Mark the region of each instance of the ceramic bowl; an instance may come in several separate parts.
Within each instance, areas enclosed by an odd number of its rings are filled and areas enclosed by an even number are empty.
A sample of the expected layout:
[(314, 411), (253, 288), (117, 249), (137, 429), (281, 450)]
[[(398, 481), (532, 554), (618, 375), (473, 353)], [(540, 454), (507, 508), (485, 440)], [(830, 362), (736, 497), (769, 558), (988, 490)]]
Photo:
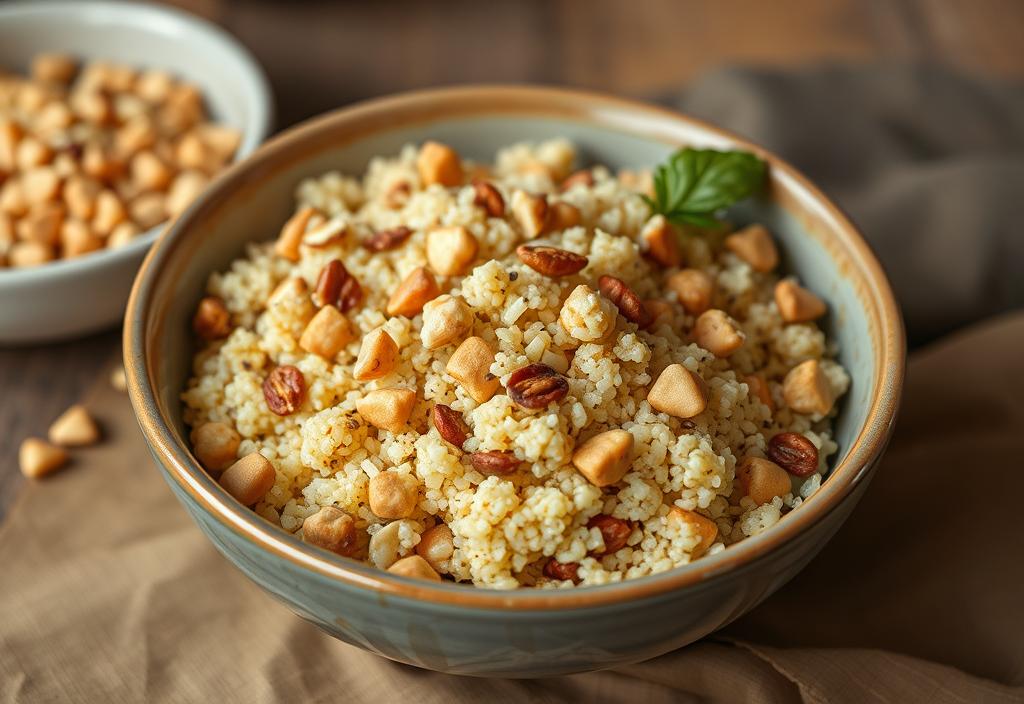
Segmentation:
[[(159, 6), (117, 2), (38, 0), (0, 5), (0, 67), (24, 74), (33, 55), (47, 51), (65, 52), (84, 59), (106, 59), (136, 66), (162, 68), (199, 85), (214, 119), (240, 129), (243, 138), (235, 158), (243, 158), (266, 138), (272, 125), (273, 103), (263, 71), (245, 48), (218, 27), (184, 12)], [(138, 266), (163, 226), (157, 226), (122, 248), (95, 252), (76, 259), (57, 261), (26, 269), (0, 268), (0, 344), (34, 343), (70, 338), (115, 325), (122, 319), (126, 301)]]
[[(392, 659), (450, 673), (493, 676), (540, 676), (583, 671), (643, 660), (693, 642), (742, 615), (792, 577), (823, 547), (860, 500), (882, 453), (894, 419), (904, 373), (904, 340), (900, 316), (882, 269), (852, 224), (822, 193), (781, 159), (724, 131), (666, 110), (598, 95), (544, 88), (470, 87), (407, 94), (342, 109), (288, 131), (227, 172), (153, 247), (136, 281), (127, 313), (124, 346), (131, 398), (154, 457), (175, 494), (216, 547), (257, 584), (306, 619), (340, 639)], [(838, 460), (821, 489), (771, 530), (673, 571), (612, 585), (562, 590), (499, 591), (406, 579), (306, 545), (238, 504), (204, 471), (190, 453), (179, 395), (190, 373), (190, 318), (210, 273), (226, 268), (252, 238), (271, 239), (293, 208), (293, 192), (300, 179), (335, 169), (359, 175), (373, 155), (394, 154), (406, 143), (434, 139), (451, 144), (463, 155), (486, 161), (504, 144), (564, 135), (577, 143), (583, 159), (619, 167), (651, 167), (680, 145), (751, 149), (770, 161), (770, 194), (730, 214), (739, 221), (755, 219), (771, 227), (784, 253), (784, 267), (796, 272), (831, 304), (827, 327), (842, 349), (841, 360), (853, 379), (837, 420)]]

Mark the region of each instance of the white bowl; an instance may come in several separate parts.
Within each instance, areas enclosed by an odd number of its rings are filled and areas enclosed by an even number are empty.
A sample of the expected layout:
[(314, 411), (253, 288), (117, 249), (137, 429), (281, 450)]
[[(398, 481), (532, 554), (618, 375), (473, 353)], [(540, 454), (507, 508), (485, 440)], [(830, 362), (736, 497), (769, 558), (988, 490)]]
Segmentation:
[[(245, 48), (225, 32), (210, 23), (180, 11), (153, 5), (96, 1), (41, 1), (0, 4), (0, 68), (25, 72), (32, 57), (39, 52), (56, 51), (69, 53), (83, 59), (106, 59), (135, 66), (163, 68), (200, 86), (214, 119), (240, 130), (243, 136), (235, 160), (252, 152), (270, 132), (273, 108), (269, 85), (261, 68)], [(112, 326), (122, 319), (127, 299), (138, 265), (164, 225), (157, 226), (120, 249), (102, 250), (74, 259), (57, 261), (26, 269), (0, 268), (0, 344), (32, 343), (71, 338)]]

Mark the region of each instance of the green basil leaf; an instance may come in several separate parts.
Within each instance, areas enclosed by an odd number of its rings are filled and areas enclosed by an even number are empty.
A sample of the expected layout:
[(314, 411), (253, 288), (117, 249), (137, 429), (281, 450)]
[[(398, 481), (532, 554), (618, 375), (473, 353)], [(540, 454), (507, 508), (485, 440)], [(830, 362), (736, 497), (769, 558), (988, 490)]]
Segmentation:
[(749, 152), (685, 148), (673, 154), (668, 161), (658, 166), (653, 173), (655, 198), (644, 198), (655, 213), (661, 213), (673, 223), (712, 227), (717, 224), (716, 214), (758, 191), (764, 184), (766, 173), (766, 163)]

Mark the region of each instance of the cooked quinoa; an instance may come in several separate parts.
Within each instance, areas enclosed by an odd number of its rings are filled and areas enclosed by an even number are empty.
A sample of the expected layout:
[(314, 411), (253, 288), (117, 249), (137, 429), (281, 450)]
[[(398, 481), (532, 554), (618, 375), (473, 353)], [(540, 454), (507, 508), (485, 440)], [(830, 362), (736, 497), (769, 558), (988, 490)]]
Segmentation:
[[(362, 179), (333, 172), (298, 184), (296, 214), (275, 242), (253, 244), (227, 271), (212, 274), (195, 322), (203, 343), (182, 399), (198, 459), (234, 495), (267, 520), (319, 546), (403, 574), (502, 589), (603, 584), (669, 570), (768, 529), (819, 488), (836, 447), (830, 432), (835, 400), (847, 391), (849, 378), (815, 319), (825, 311), (819, 299), (773, 269), (774, 246), (764, 228), (754, 224), (736, 233), (676, 229), (653, 213), (639, 193), (650, 188), (649, 174), (613, 173), (600, 165), (574, 174), (574, 146), (562, 139), (503, 148), (492, 165), (470, 163), (442, 145), (407, 146), (395, 158), (374, 158)], [(556, 247), (562, 260), (584, 268), (562, 275), (545, 274), (526, 263), (547, 250), (516, 252), (519, 245)], [(684, 270), (710, 283), (709, 300), (692, 299)], [(325, 280), (333, 260), (347, 282), (340, 293)], [(775, 438), (790, 444), (778, 455), (768, 444)], [(701, 308), (718, 311), (698, 321)]]

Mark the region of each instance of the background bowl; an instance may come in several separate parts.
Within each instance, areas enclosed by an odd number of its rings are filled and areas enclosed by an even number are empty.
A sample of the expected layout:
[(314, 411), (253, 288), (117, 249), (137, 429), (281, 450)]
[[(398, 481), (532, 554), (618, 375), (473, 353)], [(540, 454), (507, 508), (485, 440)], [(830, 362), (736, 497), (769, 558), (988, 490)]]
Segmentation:
[[(131, 398), (152, 451), (172, 489), (214, 544), (249, 577), (300, 615), (341, 639), (393, 659), (432, 669), (472, 675), (539, 676), (593, 669), (650, 658), (694, 641), (745, 613), (799, 571), (838, 529), (863, 493), (891, 430), (902, 382), (905, 350), (901, 320), (886, 279), (873, 255), (844, 215), (798, 173), (776, 157), (719, 130), (668, 111), (586, 93), (540, 88), (472, 87), (407, 94), (347, 108), (302, 125), (271, 141), (245, 162), (234, 166), (176, 221), (152, 249), (136, 281), (126, 319), (125, 354)], [(334, 169), (360, 174), (372, 155), (396, 153), (404, 143), (432, 138), (451, 144), (465, 156), (489, 160), (497, 149), (513, 141), (565, 136), (577, 142), (582, 159), (622, 167), (651, 167), (681, 144), (755, 150), (771, 162), (771, 196), (734, 211), (736, 221), (757, 220), (771, 227), (784, 253), (784, 267), (796, 272), (831, 305), (826, 328), (841, 344), (841, 360), (853, 379), (837, 419), (838, 463), (820, 491), (769, 531), (674, 571), (619, 584), (557, 591), (537, 590), (497, 591), (405, 579), (304, 544), (235, 502), (202, 469), (189, 452), (179, 395), (191, 370), (190, 318), (210, 272), (225, 269), (251, 239), (272, 239), (293, 208), (293, 191), (300, 179)]]
[[(157, 6), (116, 2), (48, 2), (44, 0), (0, 5), (0, 67), (24, 74), (33, 55), (46, 51), (66, 52), (83, 59), (107, 59), (141, 67), (163, 68), (200, 86), (213, 118), (242, 131), (242, 140), (235, 159), (248, 155), (265, 139), (271, 129), (273, 108), (270, 90), (261, 68), (243, 46), (216, 26), (181, 11)], [(122, 318), (131, 283), (146, 251), (164, 225), (159, 225), (123, 247), (25, 269), (0, 269), (0, 344), (40, 342), (72, 337), (112, 326)]]

